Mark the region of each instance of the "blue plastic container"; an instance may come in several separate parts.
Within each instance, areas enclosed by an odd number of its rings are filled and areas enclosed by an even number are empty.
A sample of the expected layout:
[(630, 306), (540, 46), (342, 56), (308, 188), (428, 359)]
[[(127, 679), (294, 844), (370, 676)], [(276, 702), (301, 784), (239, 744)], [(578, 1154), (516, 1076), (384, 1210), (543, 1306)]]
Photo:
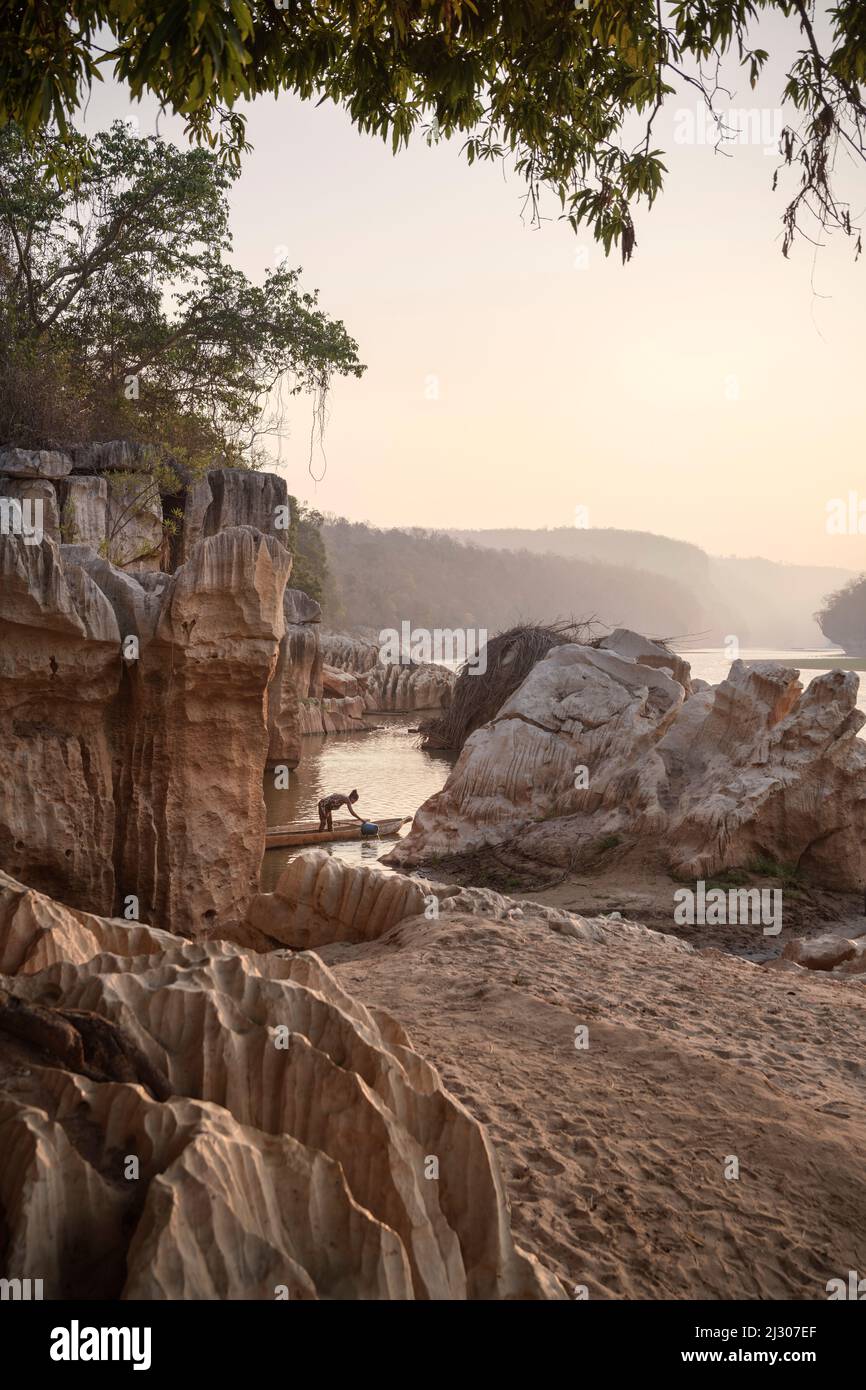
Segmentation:
[(376, 823), (370, 822), (363, 822), (361, 826), (361, 834), (367, 836), (374, 836), (378, 834), (379, 827)]

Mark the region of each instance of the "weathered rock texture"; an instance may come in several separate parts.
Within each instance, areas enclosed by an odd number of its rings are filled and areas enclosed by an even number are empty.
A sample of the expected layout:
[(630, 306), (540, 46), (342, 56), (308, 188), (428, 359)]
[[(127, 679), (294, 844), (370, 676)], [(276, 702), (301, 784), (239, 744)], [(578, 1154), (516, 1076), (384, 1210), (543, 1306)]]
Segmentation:
[(60, 543), (60, 517), (57, 493), (53, 484), (49, 479), (28, 477), (4, 477), (0, 474), (0, 499), (13, 499), (23, 505), (21, 517), (23, 525), (33, 534), (38, 526), (40, 513), (42, 532), (56, 542)]
[(320, 688), (322, 663), (319, 647), (321, 612), (320, 605), (300, 590), (287, 588), (284, 597), (284, 635), (281, 641), (278, 660), (268, 692), (269, 762), (296, 766), (301, 758), (301, 735), (307, 731), (302, 716), (302, 706)]
[[(70, 912), (0, 874), (0, 938), (5, 989), (0, 1010), (0, 1122), (4, 1143), (0, 1198), (4, 1219), (3, 1277), (43, 1279), (47, 1298), (322, 1299), (564, 1298), (562, 1286), (513, 1243), (496, 1159), (480, 1125), (451, 1097), (395, 1021), (356, 1002), (315, 955), (256, 955), (212, 942), (199, 944)], [(86, 1114), (86, 1149), (81, 1140), (81, 1116)]]
[(73, 475), (61, 482), (58, 487), (62, 536), (64, 543), (87, 545), (98, 551), (108, 536), (108, 483), (104, 477), (81, 477)]
[(346, 732), (359, 732), (371, 727), (364, 721), (365, 705), (362, 697), (334, 697), (312, 698), (302, 703), (299, 711), (300, 729), (301, 734), (310, 735), (323, 735)]
[(455, 676), (450, 670), (434, 663), (408, 666), (378, 664), (378, 648), (373, 644), (344, 635), (320, 631), (320, 607), (301, 594), (307, 608), (302, 617), (286, 614), (286, 634), (270, 693), (270, 762), (295, 766), (301, 757), (301, 736), (363, 731), (371, 726), (364, 719), (368, 713), (440, 709), (448, 705)]
[(369, 711), (416, 711), (448, 708), (456, 676), (450, 669), (434, 663), (425, 663), (406, 666), (392, 664), (376, 666), (362, 678), (365, 703)]
[(0, 537), (0, 772), (0, 865), (17, 876), (67, 900), (111, 912), (115, 897), (114, 854), (115, 822), (112, 758), (112, 714), (121, 679), (120, 632), (111, 603), (81, 569), (65, 569), (59, 548), (49, 539), (33, 547), (16, 538)]
[[(668, 870), (685, 879), (702, 878), (761, 859), (794, 866), (815, 882), (837, 890), (862, 888), (866, 871), (866, 746), (855, 736), (865, 719), (856, 709), (857, 676), (840, 670), (814, 680), (804, 694), (797, 672), (767, 663), (735, 664), (722, 684), (694, 693), (660, 666), (644, 664), (607, 649), (566, 644), (538, 663), (493, 720), (470, 736), (444, 788), (417, 812), (411, 833), (386, 859), (389, 864), (410, 865), (438, 855), (472, 852), (488, 845), (518, 844), (524, 853), (578, 868), (594, 854), (599, 843), (613, 836), (651, 851)], [(638, 651), (644, 639), (620, 632), (619, 646)]]
[[(363, 692), (366, 711), (371, 712), (399, 712), (419, 710), (441, 709), (447, 706), (456, 677), (450, 669), (435, 663), (408, 663), (403, 665), (381, 661), (378, 644), (349, 634), (323, 631), (320, 637), (320, 648), (327, 673), (325, 695), (352, 695)], [(357, 687), (338, 689), (338, 675), (342, 673), (357, 680)]]
[(182, 559), (187, 559), (198, 541), (233, 526), (252, 526), (287, 547), (288, 541), (288, 527), (279, 524), (287, 516), (288, 496), (286, 482), (281, 476), (273, 473), (227, 468), (210, 469), (205, 476), (192, 483), (186, 493), (182, 532)]
[(71, 458), (74, 472), (82, 474), (98, 474), (116, 472), (149, 472), (159, 459), (159, 451), (154, 446), (121, 440), (70, 445), (66, 450)]
[(358, 678), (349, 672), (323, 665), (321, 677), (322, 696), (335, 698), (358, 697), (362, 691), (362, 686)]
[(344, 633), (333, 632), (325, 630), (321, 632), (320, 643), (323, 660), (330, 667), (354, 673), (369, 671), (379, 663), (379, 647), (374, 641)]
[(156, 572), (161, 569), (163, 558), (163, 510), (159, 490), (146, 473), (108, 477), (106, 550), (112, 563), (130, 573)]
[(277, 943), (301, 950), (333, 943), (371, 941), (380, 938), (398, 923), (421, 916), (433, 921), (443, 912), (483, 916), (486, 920), (520, 921), (526, 914), (546, 923), (551, 929), (571, 937), (620, 946), (636, 939), (654, 938), (663, 949), (691, 951), (687, 944), (633, 923), (584, 918), (575, 913), (509, 897), (484, 889), (443, 884), (388, 872), (371, 865), (349, 865), (322, 850), (310, 850), (295, 856), (284, 870), (273, 893), (261, 893), (251, 904), (238, 939), (255, 942), (262, 950)]
[(29, 450), (18, 448), (0, 449), (0, 476), (53, 479), (66, 476), (72, 469), (72, 460), (69, 454), (50, 450)]
[(189, 562), (173, 575), (122, 573), (86, 546), (27, 545), (15, 538), (0, 538), (0, 710), (6, 735), (0, 744), (0, 862), (10, 873), (70, 903), (107, 913), (124, 908), (134, 895), (142, 919), (192, 933), (238, 918), (257, 887), (266, 821), (261, 782), (268, 746), (266, 695), (283, 632), (283, 594), (292, 559), (284, 547), (250, 528), (234, 528), (201, 542)]

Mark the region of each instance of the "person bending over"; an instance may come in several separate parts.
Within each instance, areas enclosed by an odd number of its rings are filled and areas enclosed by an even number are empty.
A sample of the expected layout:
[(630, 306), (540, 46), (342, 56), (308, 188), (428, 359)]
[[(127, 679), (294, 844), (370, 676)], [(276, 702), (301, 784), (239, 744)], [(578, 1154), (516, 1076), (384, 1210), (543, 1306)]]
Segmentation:
[(323, 798), (318, 802), (319, 826), (320, 831), (333, 829), (332, 815), (335, 810), (344, 805), (355, 819), (362, 821), (363, 817), (357, 815), (353, 808), (358, 799), (358, 792), (354, 788), (347, 796), (337, 793), (331, 794)]

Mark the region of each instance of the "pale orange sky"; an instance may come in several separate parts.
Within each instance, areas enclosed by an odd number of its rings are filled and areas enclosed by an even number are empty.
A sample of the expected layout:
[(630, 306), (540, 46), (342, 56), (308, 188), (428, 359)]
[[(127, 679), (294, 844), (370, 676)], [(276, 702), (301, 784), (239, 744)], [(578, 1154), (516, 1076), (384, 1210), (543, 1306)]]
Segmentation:
[[(467, 168), (456, 141), (430, 148), (420, 139), (395, 158), (384, 144), (355, 132), (343, 112), (282, 97), (249, 107), (249, 135), (255, 147), (232, 194), (236, 264), (257, 279), (278, 255), (304, 267), (304, 285), (320, 289), (323, 308), (344, 321), (369, 369), (362, 379), (335, 383), (326, 437), (327, 473), (318, 485), (308, 475), (310, 404), (293, 404), (279, 464), (293, 492), (322, 509), (377, 524), (440, 527), (562, 526), (572, 524), (576, 505), (588, 507), (590, 526), (638, 528), (689, 540), (716, 554), (762, 555), (781, 560), (866, 568), (866, 535), (827, 535), (827, 502), (854, 490), (866, 505), (866, 471), (862, 463), (864, 262), (854, 264), (852, 246), (839, 238), (816, 256), (806, 244), (786, 263), (778, 246), (784, 194), (769, 191), (776, 158), (758, 146), (732, 146), (732, 158), (674, 140), (676, 107), (697, 110), (691, 92), (658, 119), (654, 143), (667, 150), (667, 188), (652, 212), (638, 211), (636, 258), (626, 267), (556, 219), (533, 231), (519, 219), (523, 182), (494, 166)], [(143, 133), (153, 129), (152, 108), (131, 105), (111, 86), (93, 93), (87, 123), (90, 130), (117, 114), (136, 113)], [(775, 106), (777, 84), (766, 83), (755, 96), (740, 79), (733, 107)], [(853, 170), (847, 180), (855, 216), (866, 207), (866, 182)], [(180, 123), (162, 119), (161, 133), (180, 139)]]

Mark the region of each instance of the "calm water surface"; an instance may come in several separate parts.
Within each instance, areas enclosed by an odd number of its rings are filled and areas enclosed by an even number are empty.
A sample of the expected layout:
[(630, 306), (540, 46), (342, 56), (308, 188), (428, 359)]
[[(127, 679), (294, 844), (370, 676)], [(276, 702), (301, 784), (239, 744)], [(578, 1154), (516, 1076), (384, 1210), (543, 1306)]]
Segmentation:
[[(454, 760), (447, 754), (425, 752), (417, 746), (419, 736), (408, 731), (431, 714), (414, 712), (410, 714), (378, 714), (370, 716), (371, 721), (383, 726), (366, 732), (304, 737), (301, 763), (291, 775), (288, 789), (275, 790), (272, 776), (264, 782), (268, 825), (283, 825), (296, 821), (317, 820), (317, 800), (336, 790), (346, 794), (355, 787), (360, 794), (354, 810), (365, 819), (375, 820), (401, 815), (410, 815), (443, 785)], [(352, 863), (372, 862), (393, 847), (394, 839), (336, 842), (321, 847)], [(265, 853), (262, 871), (262, 889), (271, 892), (282, 869), (298, 850), (278, 849)], [(343, 809), (335, 814), (340, 818), (347, 813)]]
[[(360, 733), (305, 737), (301, 764), (291, 775), (288, 789), (276, 790), (270, 777), (265, 783), (265, 796), (269, 826), (317, 819), (317, 801), (329, 792), (359, 790), (356, 812), (371, 821), (389, 816), (412, 815), (421, 803), (442, 788), (454, 760), (447, 754), (425, 752), (417, 746), (418, 736), (407, 731), (428, 715), (416, 713), (375, 715), (370, 718), (383, 727)], [(732, 663), (721, 648), (681, 652), (691, 664), (692, 674), (715, 685), (726, 677)], [(394, 845), (393, 839), (337, 842), (323, 846), (338, 857), (352, 863), (374, 862)], [(742, 649), (743, 661), (778, 660), (799, 669), (799, 660), (824, 657), (826, 653), (769, 649)], [(271, 892), (281, 871), (298, 850), (280, 849), (265, 853), (262, 870), (262, 889)], [(800, 678), (805, 686), (823, 670), (802, 669)], [(866, 716), (866, 682), (861, 681), (858, 706)]]

